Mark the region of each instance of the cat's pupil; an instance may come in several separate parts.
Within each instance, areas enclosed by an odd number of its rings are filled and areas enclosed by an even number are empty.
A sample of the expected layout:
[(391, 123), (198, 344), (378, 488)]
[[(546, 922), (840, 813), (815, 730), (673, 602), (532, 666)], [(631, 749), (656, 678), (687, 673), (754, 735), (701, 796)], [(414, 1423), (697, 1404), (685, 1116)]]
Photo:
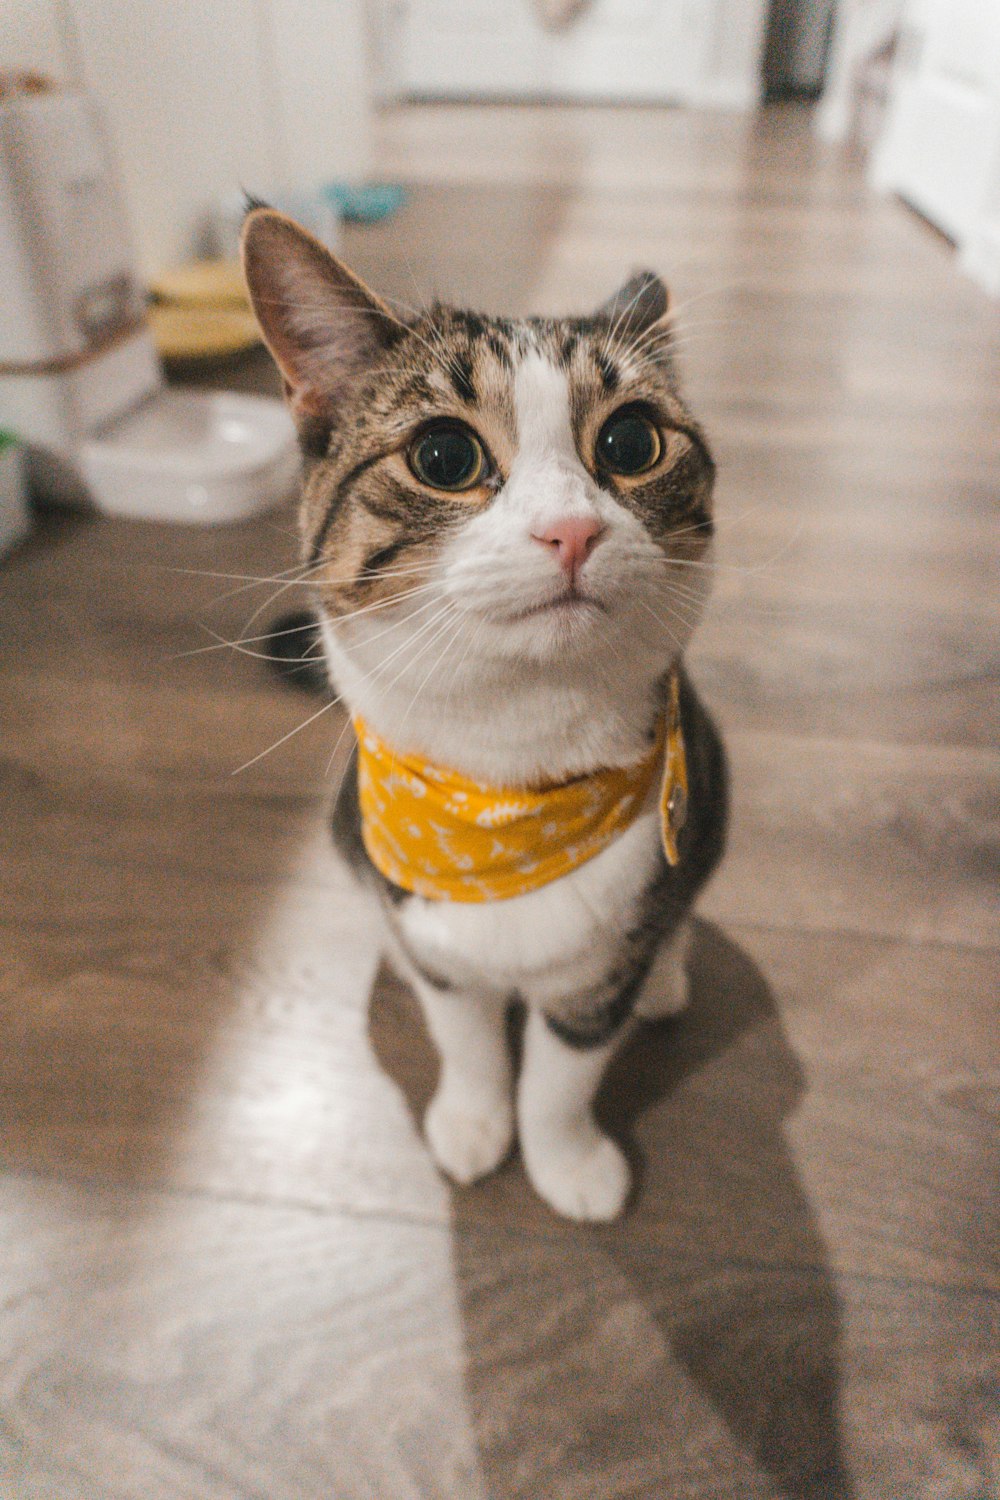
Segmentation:
[(413, 466), (418, 477), (434, 487), (452, 490), (466, 487), (477, 478), (482, 459), (481, 448), (471, 435), (459, 428), (436, 428), (425, 434), (416, 445), (412, 456)]
[(631, 475), (642, 472), (654, 463), (659, 453), (659, 441), (656, 430), (646, 417), (638, 413), (628, 413), (611, 417), (601, 430), (597, 444), (597, 458), (604, 468), (614, 474)]

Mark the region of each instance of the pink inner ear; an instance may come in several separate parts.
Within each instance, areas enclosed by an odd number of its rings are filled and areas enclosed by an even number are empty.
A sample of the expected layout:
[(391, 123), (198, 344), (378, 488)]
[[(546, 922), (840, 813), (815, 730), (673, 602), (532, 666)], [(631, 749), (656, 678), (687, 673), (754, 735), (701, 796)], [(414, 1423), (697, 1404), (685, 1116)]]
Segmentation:
[(389, 309), (320, 244), (292, 221), (272, 210), (256, 210), (248, 217), (243, 240), (244, 271), (258, 322), (283, 378), (287, 398), (294, 413), (305, 418), (330, 418), (349, 385), (371, 364), (395, 320)]
[(296, 419), (323, 419), (329, 415), (329, 394), (323, 395), (319, 389), (306, 384), (295, 387), (287, 377), (283, 377), (283, 384), (285, 399)]

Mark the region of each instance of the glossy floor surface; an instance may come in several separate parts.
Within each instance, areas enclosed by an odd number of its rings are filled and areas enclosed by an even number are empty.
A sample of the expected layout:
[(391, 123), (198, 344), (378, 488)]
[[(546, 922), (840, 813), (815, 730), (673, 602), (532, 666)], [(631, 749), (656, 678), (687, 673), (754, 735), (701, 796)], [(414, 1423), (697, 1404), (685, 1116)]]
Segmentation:
[(454, 1191), (436, 1175), (418, 1136), (435, 1062), (410, 996), (380, 968), (372, 914), (328, 849), (323, 810), (344, 755), (337, 708), (291, 734), (317, 708), (215, 638), (254, 637), (300, 590), (265, 582), (295, 562), (291, 512), (212, 532), (80, 519), (51, 522), (0, 570), (3, 741), (0, 753), (0, 1493), (4, 1500), (675, 1500), (988, 1500), (1000, 1487), (997, 1016), (996, 500), (1000, 481), (1000, 307), (960, 278), (948, 247), (897, 203), (873, 199), (851, 162), (814, 144), (802, 114), (774, 113), (757, 122), (670, 112), (426, 109), (388, 113), (381, 126), (380, 174), (409, 182), (409, 206), (389, 224), (350, 230), (346, 252), (377, 287), (410, 302), (436, 291), (503, 310), (566, 310), (598, 303), (635, 264), (651, 263), (674, 282), (689, 392), (721, 462), (719, 586), (691, 662), (732, 750), (735, 816), (730, 855), (702, 905), (690, 1012), (644, 1033), (613, 1068), (600, 1110), (638, 1165), (639, 1191), (619, 1225), (586, 1229), (558, 1221), (529, 1191), (517, 1159), (475, 1189)]

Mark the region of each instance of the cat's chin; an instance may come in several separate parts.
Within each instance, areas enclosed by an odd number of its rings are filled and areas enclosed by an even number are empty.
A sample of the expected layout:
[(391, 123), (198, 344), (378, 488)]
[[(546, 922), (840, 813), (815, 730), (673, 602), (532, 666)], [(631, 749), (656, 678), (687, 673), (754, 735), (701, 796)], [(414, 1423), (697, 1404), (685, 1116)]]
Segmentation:
[(581, 594), (568, 594), (520, 608), (498, 617), (500, 625), (516, 625), (529, 620), (552, 622), (592, 621), (595, 612), (607, 614), (607, 608), (600, 600)]
[(591, 597), (575, 595), (497, 611), (480, 617), (491, 627), (493, 646), (502, 657), (528, 657), (540, 660), (591, 653), (599, 640), (605, 639), (609, 610), (604, 603)]

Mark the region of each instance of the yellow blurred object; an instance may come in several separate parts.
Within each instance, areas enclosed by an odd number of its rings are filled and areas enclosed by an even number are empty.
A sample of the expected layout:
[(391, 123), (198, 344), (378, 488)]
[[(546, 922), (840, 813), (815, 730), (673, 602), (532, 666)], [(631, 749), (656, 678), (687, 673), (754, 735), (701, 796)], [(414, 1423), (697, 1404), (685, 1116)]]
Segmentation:
[(252, 313), (239, 307), (217, 307), (206, 305), (153, 304), (148, 310), (148, 321), (158, 353), (166, 360), (209, 358), (234, 354), (252, 347), (260, 340), (259, 330)]
[(149, 325), (160, 356), (165, 360), (208, 359), (232, 355), (253, 347), (259, 340), (259, 331), (251, 310), (239, 262), (222, 260), (201, 260), (162, 272), (151, 285), (153, 301), (149, 309)]
[(249, 308), (249, 301), (241, 269), (237, 261), (217, 260), (202, 260), (192, 262), (163, 272), (152, 282), (151, 291), (156, 300), (164, 303), (191, 306), (236, 307)]

